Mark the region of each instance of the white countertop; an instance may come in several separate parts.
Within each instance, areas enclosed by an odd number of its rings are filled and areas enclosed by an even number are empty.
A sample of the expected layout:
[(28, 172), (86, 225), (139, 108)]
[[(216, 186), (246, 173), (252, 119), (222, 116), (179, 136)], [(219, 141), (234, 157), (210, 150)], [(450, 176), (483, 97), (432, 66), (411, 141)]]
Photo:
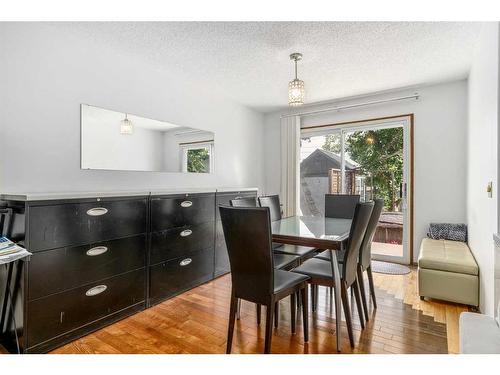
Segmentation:
[(226, 187), (222, 188), (197, 188), (154, 190), (117, 191), (83, 192), (55, 192), (13, 193), (4, 193), (0, 194), (0, 200), (29, 201), (55, 200), (66, 199), (102, 198), (111, 197), (147, 196), (149, 195), (156, 196), (162, 195), (181, 194), (209, 193), (222, 192), (227, 192), (258, 191), (258, 188), (233, 188)]
[(0, 199), (4, 200), (27, 201), (56, 200), (65, 199), (100, 198), (130, 196), (148, 196), (150, 191), (110, 191), (104, 192), (100, 192), (55, 192), (41, 193), (37, 192), (33, 193), (4, 193), (0, 194)]
[(185, 194), (206, 193), (215, 193), (217, 189), (213, 188), (190, 188), (188, 189), (175, 189), (155, 190), (151, 190), (150, 193), (153, 196), (167, 195), (178, 194)]
[(258, 191), (258, 188), (254, 187), (249, 188), (239, 187), (223, 187), (221, 188), (217, 188), (216, 191), (219, 192), (236, 192), (253, 191)]

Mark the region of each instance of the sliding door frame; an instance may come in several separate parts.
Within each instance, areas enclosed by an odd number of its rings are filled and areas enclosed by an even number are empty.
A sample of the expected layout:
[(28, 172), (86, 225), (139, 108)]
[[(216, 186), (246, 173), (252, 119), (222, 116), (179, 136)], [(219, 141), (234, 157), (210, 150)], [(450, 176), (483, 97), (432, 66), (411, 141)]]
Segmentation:
[(347, 126), (366, 126), (375, 125), (374, 123), (387, 121), (390, 120), (407, 120), (409, 129), (409, 175), (409, 196), (408, 203), (410, 211), (409, 216), (408, 240), (409, 242), (409, 264), (414, 264), (413, 254), (414, 254), (414, 195), (414, 113), (409, 113), (405, 114), (390, 116), (350, 121), (305, 127), (301, 125), (301, 132), (315, 129), (340, 127)]

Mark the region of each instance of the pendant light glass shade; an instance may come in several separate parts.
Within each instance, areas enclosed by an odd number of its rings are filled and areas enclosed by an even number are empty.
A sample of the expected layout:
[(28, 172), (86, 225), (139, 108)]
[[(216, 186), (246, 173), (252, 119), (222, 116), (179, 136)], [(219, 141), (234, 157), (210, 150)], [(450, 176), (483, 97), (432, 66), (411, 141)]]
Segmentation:
[(298, 79), (297, 74), (297, 61), (302, 60), (302, 54), (298, 53), (294, 53), (290, 55), (290, 59), (294, 61), (295, 67), (295, 79), (289, 82), (288, 88), (289, 106), (299, 106), (304, 104), (305, 92), (304, 81)]
[(288, 89), (289, 93), (289, 105), (292, 106), (299, 106), (304, 104), (305, 91), (304, 87), (304, 83), (303, 81), (298, 79), (295, 79), (291, 81), (290, 80)]
[(124, 119), (120, 122), (120, 134), (125, 135), (132, 135), (133, 133), (133, 123), (127, 118), (127, 114)]

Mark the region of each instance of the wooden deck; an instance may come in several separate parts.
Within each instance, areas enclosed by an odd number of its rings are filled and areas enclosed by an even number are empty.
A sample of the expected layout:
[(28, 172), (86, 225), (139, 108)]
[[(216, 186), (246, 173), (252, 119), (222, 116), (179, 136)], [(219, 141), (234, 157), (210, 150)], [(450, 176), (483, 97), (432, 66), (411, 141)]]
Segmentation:
[[(230, 276), (224, 276), (215, 280), (59, 348), (52, 353), (225, 353), (230, 287)], [(458, 316), (466, 307), (438, 302), (422, 302), (416, 294), (416, 273), (414, 269), (409, 275), (398, 276), (375, 274), (379, 307), (375, 312), (371, 307), (370, 320), (365, 330), (361, 331), (357, 314), (353, 311), (356, 347), (352, 350), (349, 345), (345, 323), (343, 329), (342, 353), (456, 353), (458, 349)], [(301, 319), (298, 313), (297, 335), (290, 335), (290, 319), (287, 299), (282, 301), (279, 327), (273, 334), (272, 353), (336, 353), (334, 334), (335, 328), (328, 288), (320, 288), (319, 310), (310, 316), (310, 343), (303, 344)], [(241, 320), (236, 322), (233, 353), (262, 353), (264, 344), (264, 324), (257, 326), (254, 304), (243, 302)]]

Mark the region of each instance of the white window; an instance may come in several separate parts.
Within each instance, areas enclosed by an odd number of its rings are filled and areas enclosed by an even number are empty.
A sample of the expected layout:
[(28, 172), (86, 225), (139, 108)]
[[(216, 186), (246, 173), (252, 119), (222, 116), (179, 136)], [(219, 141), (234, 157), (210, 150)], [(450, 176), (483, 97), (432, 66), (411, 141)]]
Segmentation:
[(213, 155), (213, 142), (206, 142), (204, 143), (189, 143), (181, 144), (181, 164), (182, 172), (193, 173), (212, 173), (213, 171), (214, 160)]

